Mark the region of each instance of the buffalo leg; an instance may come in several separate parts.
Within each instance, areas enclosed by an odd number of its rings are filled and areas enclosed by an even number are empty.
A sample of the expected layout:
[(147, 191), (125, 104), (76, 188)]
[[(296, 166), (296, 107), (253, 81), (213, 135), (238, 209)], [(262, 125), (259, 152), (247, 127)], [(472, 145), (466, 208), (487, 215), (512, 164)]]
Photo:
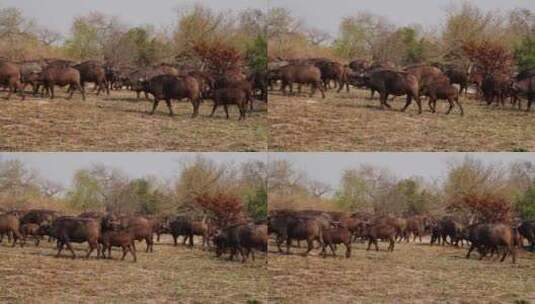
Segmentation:
[(448, 101), (449, 103), (449, 107), (446, 113), (447, 116), (451, 111), (454, 105), (454, 100), (453, 102), (452, 98), (449, 98)]
[(121, 259), (122, 261), (124, 260), (127, 253), (127, 250), (125, 246), (122, 246), (122, 252), (123, 254)]
[(214, 114), (218, 106), (218, 105), (215, 101), (214, 104), (212, 111), (210, 115), (210, 117), (213, 117)]
[(72, 255), (72, 259), (75, 259), (76, 257), (76, 256), (71, 244), (70, 243), (68, 239), (67, 241), (66, 239), (65, 244), (71, 253)]
[(193, 110), (192, 118), (194, 118), (198, 116), (199, 108), (200, 104), (200, 100), (196, 99), (198, 100), (192, 100)]
[(224, 109), (226, 116), (227, 121), (229, 119), (228, 106), (227, 104), (224, 104)]
[(171, 116), (175, 116), (174, 115), (172, 107), (171, 101), (172, 100), (168, 99), (167, 98), (166, 103), (170, 113), (169, 115)]
[(56, 257), (59, 257), (64, 247), (64, 243), (59, 241), (58, 242), (57, 246), (58, 250), (58, 253), (57, 251)]
[[(80, 92), (82, 96), (82, 100), (85, 101), (86, 97), (85, 96), (85, 91), (84, 87), (80, 86), (82, 85), (77, 84), (76, 87)], [(71, 95), (72, 97), (72, 92)]]
[(52, 85), (48, 87), (48, 89), (50, 93), (50, 99), (52, 99), (52, 101), (55, 97), (55, 90), (53, 85)]
[(314, 248), (313, 244), (313, 240), (309, 239), (311, 240), (307, 240), (307, 248), (308, 246), (307, 250), (304, 255), (307, 256), (312, 249)]
[(153, 107), (151, 113), (150, 111), (150, 115), (153, 115), (154, 114), (156, 109), (157, 109), (159, 102), (159, 100), (155, 97), (153, 104)]
[(330, 243), (332, 244), (329, 244), (329, 247), (331, 250), (333, 257), (336, 257), (336, 250), (334, 244)]
[(408, 108), (412, 101), (412, 97), (409, 95), (407, 95), (406, 103), (405, 105), (401, 110), (401, 112), (405, 112), (407, 108)]
[(464, 111), (462, 106), (461, 103), (460, 104), (458, 97), (457, 99), (456, 97), (455, 102), (459, 108), (461, 113), (461, 114), (459, 115), (464, 116)]
[(127, 247), (131, 254), (132, 254), (134, 262), (137, 262), (137, 258), (135, 250), (133, 249), (131, 245), (130, 245)]
[(473, 244), (472, 244), (468, 250), (467, 254), (466, 255), (467, 260), (469, 258), (471, 253), (475, 247)]

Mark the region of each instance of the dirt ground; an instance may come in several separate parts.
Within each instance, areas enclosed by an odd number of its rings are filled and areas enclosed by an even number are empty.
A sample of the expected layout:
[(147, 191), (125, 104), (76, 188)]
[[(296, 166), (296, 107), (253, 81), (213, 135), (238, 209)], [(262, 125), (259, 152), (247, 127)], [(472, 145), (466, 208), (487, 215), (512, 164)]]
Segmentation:
[[(319, 92), (313, 98), (303, 95), (290, 97), (281, 95), (279, 91), (273, 91), (269, 96), (269, 147), (271, 151), (460, 151), (535, 151), (535, 110), (530, 113), (513, 109), (510, 104), (503, 108), (488, 107), (475, 100), (462, 95), (461, 100), (465, 113), (464, 117), (459, 116), (459, 108), (454, 108), (449, 115), (445, 115), (447, 108), (447, 101), (438, 101), (436, 114), (431, 113), (427, 106), (427, 101), (423, 103), (424, 114), (418, 115), (415, 101), (404, 114), (400, 110), (405, 103), (405, 97), (397, 97), (391, 104), (394, 110), (380, 110), (378, 96), (373, 100), (369, 99), (369, 91), (352, 89), (349, 93), (344, 91), (337, 93), (333, 90), (328, 90), (326, 99), (321, 99)], [(309, 93), (308, 88), (303, 88), (303, 93)]]
[(307, 257), (303, 257), (304, 248), (292, 248), (292, 255), (282, 255), (278, 253), (274, 244), (270, 244), (269, 262), (270, 290), (270, 303), (284, 304), (289, 303), (516, 303), (532, 303), (535, 299), (535, 253), (521, 252), (516, 264), (512, 264), (509, 257), (502, 263), (490, 259), (478, 260), (478, 253), (473, 253), (470, 259), (465, 259), (466, 249), (416, 243), (397, 243), (394, 252), (386, 252), (387, 243), (379, 243), (380, 252), (372, 250), (366, 251), (366, 244), (353, 244), (352, 256), (347, 259), (343, 256), (345, 251), (344, 246), (338, 246), (336, 258), (329, 256), (325, 258), (318, 256), (319, 250), (315, 250)]
[[(120, 261), (121, 254), (119, 250), (112, 251), (112, 260), (96, 259), (96, 253), (88, 260), (83, 258), (71, 259), (68, 252), (63, 252), (64, 257), (55, 258), (55, 243), (42, 242), (39, 247), (29, 244), (23, 248), (11, 248), (5, 241), (0, 244), (0, 303), (267, 303), (268, 280), (265, 256), (259, 253), (255, 262), (249, 261), (244, 264), (236, 261), (232, 262), (222, 258), (216, 258), (213, 252), (204, 251), (198, 246), (192, 250), (181, 245), (173, 247), (171, 237), (166, 237), (154, 245), (154, 253), (144, 253), (145, 245), (138, 242), (138, 262), (134, 264), (129, 254), (124, 261)], [(76, 245), (78, 255), (83, 255), (88, 245)]]
[(211, 112), (213, 104), (210, 100), (204, 102), (200, 109), (200, 117), (191, 120), (192, 106), (190, 102), (172, 102), (176, 117), (169, 117), (165, 102), (161, 103), (154, 116), (147, 115), (152, 108), (152, 102), (136, 100), (134, 92), (124, 91), (113, 91), (110, 96), (97, 96), (90, 92), (86, 101), (82, 101), (80, 94), (75, 94), (72, 100), (67, 100), (64, 90), (57, 90), (56, 100), (29, 96), (22, 102), (18, 96), (13, 96), (10, 101), (4, 100), (5, 94), (0, 95), (0, 151), (165, 151), (265, 151), (267, 147), (267, 136), (268, 132), (266, 103), (255, 101), (255, 111), (248, 115), (246, 121), (238, 121), (239, 114), (236, 106), (229, 106), (231, 120), (226, 120), (223, 109), (219, 108), (213, 118), (207, 117)]

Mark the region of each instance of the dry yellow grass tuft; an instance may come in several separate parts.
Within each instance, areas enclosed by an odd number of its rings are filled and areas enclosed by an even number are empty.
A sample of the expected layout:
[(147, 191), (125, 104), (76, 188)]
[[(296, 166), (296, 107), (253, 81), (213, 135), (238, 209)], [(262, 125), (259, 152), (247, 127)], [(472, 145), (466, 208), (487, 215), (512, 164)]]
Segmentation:
[(366, 244), (353, 244), (352, 258), (346, 259), (343, 255), (345, 250), (344, 246), (338, 246), (337, 258), (330, 256), (323, 258), (318, 256), (319, 250), (315, 250), (306, 258), (298, 254), (304, 252), (304, 248), (292, 248), (293, 255), (278, 255), (275, 244), (270, 244), (269, 263), (270, 289), (269, 302), (274, 304), (299, 303), (469, 303), (528, 303), (535, 300), (535, 254), (525, 252), (521, 253), (516, 265), (512, 265), (510, 257), (503, 263), (490, 260), (478, 261), (476, 252), (471, 259), (465, 259), (466, 248), (431, 246), (427, 243), (396, 244), (395, 252), (385, 252), (386, 243), (379, 243), (380, 251), (366, 251)]
[[(245, 264), (236, 261), (230, 262), (221, 258), (216, 258), (213, 252), (202, 251), (199, 247), (192, 249), (183, 246), (173, 247), (171, 237), (166, 237), (154, 246), (154, 253), (144, 253), (145, 245), (137, 242), (138, 254), (138, 263), (133, 263), (129, 254), (124, 261), (120, 261), (121, 254), (119, 250), (112, 251), (113, 260), (95, 259), (96, 255), (89, 259), (80, 258), (72, 260), (69, 252), (64, 252), (65, 257), (55, 258), (54, 243), (42, 242), (40, 248), (29, 243), (23, 248), (10, 248), (5, 241), (0, 245), (0, 303), (64, 303), (68, 302), (87, 303), (267, 303), (268, 277), (264, 255), (258, 254), (255, 262), (250, 260)], [(87, 245), (76, 245), (77, 255), (82, 256)]]
[[(378, 99), (369, 100), (369, 91), (352, 89), (350, 93), (328, 90), (326, 99), (322, 99), (318, 92), (313, 98), (301, 96), (295, 97), (281, 96), (279, 91), (271, 92), (269, 99), (269, 148), (273, 151), (512, 151), (535, 150), (535, 112), (529, 113), (512, 108), (509, 104), (505, 109), (484, 106), (478, 101), (462, 96), (461, 101), (465, 111), (465, 116), (461, 117), (457, 108), (453, 109), (449, 116), (445, 116), (447, 102), (441, 101), (437, 103), (437, 114), (430, 113), (426, 102), (423, 103), (424, 114), (418, 115), (414, 101), (405, 114), (399, 111), (404, 104), (405, 98), (400, 96), (390, 103), (395, 110), (380, 110)], [(308, 93), (307, 87), (302, 91)]]
[(172, 102), (176, 117), (169, 117), (165, 102), (161, 103), (154, 116), (147, 115), (152, 108), (152, 102), (136, 100), (134, 92), (122, 91), (113, 91), (111, 96), (88, 94), (86, 102), (82, 101), (79, 94), (75, 94), (72, 101), (64, 99), (65, 93), (61, 90), (56, 90), (61, 93), (53, 100), (27, 96), (27, 100), (22, 102), (17, 96), (8, 101), (0, 101), (0, 150), (9, 151), (265, 151), (267, 147), (267, 112), (265, 103), (255, 102), (255, 112), (248, 115), (246, 120), (239, 122), (237, 106), (229, 106), (231, 119), (226, 121), (223, 108), (219, 108), (213, 118), (209, 118), (213, 103), (209, 101), (204, 102), (200, 109), (200, 117), (191, 120), (192, 107), (189, 102)]

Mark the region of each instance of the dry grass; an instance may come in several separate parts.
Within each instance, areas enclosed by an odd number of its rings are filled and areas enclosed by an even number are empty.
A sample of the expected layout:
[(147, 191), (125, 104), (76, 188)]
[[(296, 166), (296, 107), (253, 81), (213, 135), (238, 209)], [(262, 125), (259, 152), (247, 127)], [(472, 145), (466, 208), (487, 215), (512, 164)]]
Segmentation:
[[(216, 258), (212, 252), (202, 251), (199, 247), (193, 250), (181, 246), (173, 247), (171, 237), (163, 239), (161, 243), (154, 246), (154, 253), (144, 253), (144, 244), (138, 243), (138, 263), (133, 263), (129, 254), (124, 262), (119, 260), (121, 254), (118, 250), (112, 252), (113, 260), (97, 260), (94, 256), (88, 260), (82, 258), (74, 260), (67, 257), (56, 258), (52, 243), (44, 242), (37, 248), (31, 243), (21, 249), (8, 247), (5, 241), (0, 245), (0, 303), (197, 303), (267, 303), (268, 279), (264, 255), (258, 254), (255, 262), (249, 261), (245, 264)], [(85, 250), (86, 245), (78, 245), (77, 248)], [(78, 251), (77, 255), (82, 255), (83, 251)]]
[[(418, 115), (415, 103), (404, 114), (399, 111), (404, 104), (404, 98), (398, 97), (391, 104), (395, 110), (380, 110), (378, 99), (369, 100), (369, 91), (352, 89), (350, 93), (342, 92), (338, 94), (333, 90), (327, 91), (327, 99), (322, 99), (318, 92), (314, 98), (281, 96), (279, 91), (272, 92), (269, 97), (269, 122), (270, 126), (269, 147), (271, 151), (502, 151), (535, 150), (535, 114), (510, 108), (500, 109), (480, 105), (478, 101), (462, 97), (462, 101), (466, 116), (460, 117), (457, 107), (446, 117), (447, 102), (441, 101), (437, 104), (438, 114), (430, 113), (425, 102), (423, 115)], [(308, 89), (304, 87), (303, 92), (308, 93)]]
[(192, 107), (189, 102), (174, 102), (173, 106), (176, 116), (169, 118), (166, 104), (161, 102), (154, 116), (147, 115), (152, 108), (152, 102), (135, 100), (135, 93), (126, 91), (112, 92), (111, 96), (97, 96), (91, 93), (84, 103), (78, 93), (71, 101), (66, 100), (64, 90), (56, 90), (60, 93), (55, 100), (29, 97), (23, 103), (17, 96), (8, 101), (4, 100), (0, 101), (0, 150), (9, 151), (265, 151), (267, 147), (267, 112), (265, 103), (256, 103), (254, 112), (248, 116), (245, 122), (239, 122), (237, 107), (229, 106), (231, 118), (228, 122), (221, 107), (212, 119), (207, 116), (211, 113), (212, 101), (204, 102), (200, 109), (200, 117), (191, 120)]
[[(281, 255), (275, 252), (276, 246), (270, 246), (269, 264), (270, 288), (270, 303), (422, 303), (529, 303), (535, 300), (535, 253), (521, 252), (515, 266), (508, 257), (504, 263), (490, 260), (478, 261), (476, 252), (469, 260), (463, 258), (467, 250), (450, 247), (432, 246), (417, 243), (405, 244), (397, 244), (394, 253), (385, 252), (386, 243), (379, 243), (380, 251), (365, 251), (365, 244), (353, 244), (352, 258), (347, 259), (343, 258), (344, 247), (339, 245), (337, 259), (330, 256), (324, 259), (316, 255), (320, 250), (313, 250), (311, 256), (305, 258), (299, 255)], [(293, 248), (292, 253), (301, 253), (304, 249)]]

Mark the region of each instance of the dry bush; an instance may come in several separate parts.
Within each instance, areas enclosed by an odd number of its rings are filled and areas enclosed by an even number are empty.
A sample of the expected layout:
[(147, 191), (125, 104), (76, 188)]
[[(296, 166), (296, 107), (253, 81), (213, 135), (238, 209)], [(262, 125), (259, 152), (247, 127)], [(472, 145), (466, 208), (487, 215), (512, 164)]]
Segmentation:
[(243, 208), (244, 206), (242, 200), (236, 196), (223, 193), (218, 193), (213, 195), (203, 195), (196, 198), (194, 202), (206, 211), (210, 215), (214, 218), (219, 227), (224, 227), (236, 223), (243, 222), (244, 218)]
[(463, 47), (464, 52), (471, 62), (475, 63), (485, 74), (496, 74), (498, 73), (507, 75), (511, 73), (511, 69), (514, 65), (514, 57), (511, 51), (501, 42), (493, 40), (485, 40), (481, 41), (471, 41), (464, 44)]
[(240, 66), (242, 63), (242, 57), (238, 49), (228, 44), (221, 40), (210, 41), (212, 42), (202, 41), (197, 41), (192, 48), (192, 51), (196, 57), (198, 57), (205, 67), (207, 67), (217, 74), (223, 74), (224, 72)]
[(268, 57), (272, 60), (279, 58), (286, 59), (320, 58), (328, 58), (337, 61), (344, 61), (336, 55), (334, 49), (324, 46), (311, 44), (304, 38), (297, 37), (294, 39), (285, 40), (283, 43), (279, 43), (271, 39), (268, 44)]
[(481, 195), (467, 195), (460, 201), (449, 206), (449, 209), (464, 209), (469, 213), (471, 218), (477, 222), (492, 223), (510, 223), (512, 220), (512, 212), (513, 206), (511, 202), (500, 196), (488, 195), (483, 196)]
[(7, 209), (21, 209), (25, 210), (34, 209), (49, 209), (59, 211), (64, 214), (77, 214), (81, 211), (74, 208), (62, 200), (49, 198), (35, 198), (27, 200), (22, 200), (22, 201), (10, 198), (2, 197), (0, 199), (0, 207)]
[(306, 196), (299, 195), (289, 196), (278, 196), (269, 194), (268, 208), (270, 211), (280, 209), (286, 209), (303, 210), (308, 209), (328, 211), (341, 211), (335, 203), (334, 201), (327, 199), (317, 198)]

